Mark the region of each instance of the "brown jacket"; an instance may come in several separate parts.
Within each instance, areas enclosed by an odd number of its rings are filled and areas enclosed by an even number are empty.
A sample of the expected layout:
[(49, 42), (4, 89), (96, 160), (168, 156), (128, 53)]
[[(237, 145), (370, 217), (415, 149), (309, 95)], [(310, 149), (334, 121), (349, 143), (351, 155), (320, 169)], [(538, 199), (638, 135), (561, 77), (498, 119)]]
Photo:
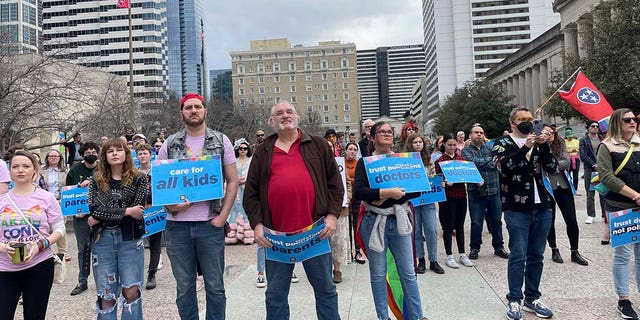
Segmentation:
[[(339, 216), (341, 209), (344, 191), (338, 167), (333, 155), (325, 139), (301, 132), (300, 151), (310, 174), (316, 194), (315, 209), (313, 217), (314, 221), (329, 214)], [(277, 133), (266, 138), (264, 142), (257, 147), (253, 156), (246, 181), (243, 205), (253, 229), (260, 222), (267, 228), (272, 228), (271, 215), (268, 204), (268, 185), (271, 165), (275, 143), (277, 139)]]

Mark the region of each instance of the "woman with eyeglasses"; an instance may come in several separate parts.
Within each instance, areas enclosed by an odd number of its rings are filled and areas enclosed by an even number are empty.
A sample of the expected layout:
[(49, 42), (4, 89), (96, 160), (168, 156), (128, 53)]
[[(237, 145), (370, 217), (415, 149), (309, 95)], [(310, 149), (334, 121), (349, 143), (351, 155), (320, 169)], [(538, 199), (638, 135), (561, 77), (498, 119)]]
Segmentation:
[(409, 120), (402, 128), (400, 135), (400, 140), (398, 141), (398, 145), (396, 146), (396, 150), (400, 151), (405, 149), (406, 141), (409, 135), (414, 134), (418, 132), (418, 128), (414, 121)]
[[(402, 310), (408, 315), (407, 319), (424, 319), (414, 266), (412, 229), (409, 217), (411, 213), (408, 203), (409, 199), (418, 197), (420, 193), (414, 193), (406, 194), (402, 188), (372, 188), (369, 182), (363, 158), (357, 161), (353, 190), (354, 200), (362, 200), (365, 208), (359, 230), (369, 264), (371, 287), (378, 319), (388, 319), (389, 315), (387, 286), (386, 282), (387, 268), (386, 252), (388, 248), (393, 255), (403, 289), (405, 309)], [(374, 124), (370, 133), (370, 142), (373, 146), (372, 156), (393, 153), (394, 131), (389, 123), (382, 121)]]
[[(464, 183), (448, 183), (445, 178), (442, 185), (445, 187), (446, 201), (439, 203), (439, 218), (442, 230), (444, 246), (447, 257), (444, 263), (449, 267), (455, 269), (460, 267), (453, 256), (452, 249), (452, 237), (455, 231), (455, 236), (458, 249), (460, 263), (467, 267), (475, 266), (465, 253), (465, 247), (464, 224), (466, 216), (467, 206), (467, 200), (466, 187)], [(439, 159), (435, 161), (435, 169), (437, 174), (443, 173), (439, 162), (457, 160), (466, 160), (462, 156), (457, 148), (459, 141), (452, 133), (446, 133), (443, 138), (444, 144), (441, 149), (442, 155)]]
[(236, 158), (236, 166), (238, 174), (239, 188), (227, 221), (229, 222), (230, 228), (225, 240), (226, 244), (233, 244), (240, 241), (246, 244), (253, 244), (254, 240), (253, 232), (249, 225), (247, 215), (242, 204), (244, 196), (245, 184), (251, 160), (252, 153), (250, 149), (250, 145), (246, 139), (242, 138), (234, 142), (234, 147)]
[[(56, 149), (49, 151), (45, 158), (45, 163), (42, 169), (42, 174), (46, 182), (48, 191), (54, 194), (57, 200), (60, 200), (62, 186), (65, 184), (67, 172), (67, 168), (62, 158), (62, 154)], [(65, 261), (70, 261), (71, 257), (68, 253), (67, 248), (66, 235), (63, 235), (57, 242), (56, 244), (58, 248), (58, 254), (63, 254)]]
[[(640, 137), (637, 132), (637, 120), (633, 112), (625, 107), (614, 111), (610, 118), (609, 129), (597, 151), (597, 163), (600, 182), (610, 190), (605, 195), (605, 208), (607, 212), (615, 212), (640, 206), (640, 150)], [(618, 296), (618, 311), (624, 319), (637, 319), (638, 317), (629, 300), (630, 273), (629, 266), (632, 252), (634, 253), (635, 267), (635, 277), (636, 283), (640, 283), (640, 242), (623, 245), (613, 248), (613, 275), (615, 291)], [(628, 153), (630, 158), (625, 162)], [(615, 171), (619, 171), (616, 175)]]
[[(588, 265), (587, 260), (582, 257), (578, 250), (579, 234), (579, 230), (577, 222), (575, 205), (573, 193), (570, 182), (565, 174), (570, 168), (571, 160), (563, 139), (559, 137), (558, 132), (548, 125), (544, 125), (542, 130), (551, 133), (550, 137), (547, 141), (550, 147), (553, 157), (558, 161), (557, 172), (548, 175), (555, 201), (559, 207), (566, 225), (566, 231), (570, 243), (571, 253), (571, 261), (584, 266)], [(556, 205), (551, 203), (552, 213), (551, 227), (548, 234), (547, 239), (549, 246), (552, 250), (552, 261), (559, 263), (564, 263), (557, 246), (555, 229)]]

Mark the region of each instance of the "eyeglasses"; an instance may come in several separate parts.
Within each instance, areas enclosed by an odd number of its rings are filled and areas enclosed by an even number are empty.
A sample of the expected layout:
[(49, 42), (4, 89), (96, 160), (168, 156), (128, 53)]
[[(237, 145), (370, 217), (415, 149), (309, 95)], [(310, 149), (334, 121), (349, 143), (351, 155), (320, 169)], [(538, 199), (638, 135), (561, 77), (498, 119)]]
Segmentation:
[(627, 123), (628, 124), (632, 122), (632, 120), (635, 124), (636, 123), (639, 121), (634, 117), (627, 117), (622, 119), (624, 123)]
[(386, 135), (393, 135), (393, 131), (391, 130), (380, 130), (376, 132), (377, 134)]
[(248, 151), (248, 148), (246, 147), (239, 147), (238, 150), (241, 151)]
[(49, 155), (48, 158), (58, 158), (61, 156), (55, 155)]
[(588, 126), (591, 128), (596, 128), (600, 127), (596, 124)]

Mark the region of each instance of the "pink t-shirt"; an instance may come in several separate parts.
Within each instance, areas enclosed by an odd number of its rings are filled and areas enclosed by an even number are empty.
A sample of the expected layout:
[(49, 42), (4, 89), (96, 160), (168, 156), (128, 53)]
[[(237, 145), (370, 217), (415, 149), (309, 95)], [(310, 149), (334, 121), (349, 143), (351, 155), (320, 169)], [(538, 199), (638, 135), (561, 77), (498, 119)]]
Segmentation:
[[(10, 196), (22, 211), (22, 212), (38, 231), (47, 237), (51, 234), (51, 225), (63, 219), (60, 205), (54, 195), (40, 188), (36, 188), (35, 191), (27, 195), (20, 195), (14, 194), (13, 190), (9, 191)], [(10, 241), (38, 241), (40, 237), (37, 232), (32, 230), (27, 222), (23, 219), (21, 214), (16, 209), (8, 198), (7, 194), (0, 195), (0, 242), (7, 243)], [(28, 262), (23, 264), (13, 264), (10, 258), (5, 254), (0, 254), (0, 271), (20, 271), (31, 267), (47, 259), (52, 257), (52, 251), (48, 249), (39, 253)]]
[[(209, 201), (193, 202), (192, 206), (185, 210), (180, 212), (176, 215), (167, 214), (167, 220), (174, 221), (205, 221), (209, 220)], [(185, 149), (190, 158), (191, 157), (200, 155), (204, 145), (205, 139), (205, 135), (198, 137), (194, 137), (186, 135), (185, 143), (186, 147)], [(224, 166), (232, 164), (235, 165), (236, 160), (233, 146), (227, 136), (223, 134), (224, 156), (222, 160), (223, 172), (224, 175)], [(157, 160), (161, 160), (168, 159), (166, 140), (165, 140), (158, 153)]]
[(10, 181), (10, 176), (8, 168), (8, 164), (2, 160), (0, 160), (0, 183), (9, 183)]

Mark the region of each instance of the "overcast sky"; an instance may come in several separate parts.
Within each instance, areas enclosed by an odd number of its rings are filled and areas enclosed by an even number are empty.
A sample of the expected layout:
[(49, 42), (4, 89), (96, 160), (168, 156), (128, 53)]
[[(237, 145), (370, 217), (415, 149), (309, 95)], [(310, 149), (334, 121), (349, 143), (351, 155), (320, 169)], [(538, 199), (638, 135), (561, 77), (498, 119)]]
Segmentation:
[(207, 0), (207, 18), (205, 22), (205, 29), (207, 57), (207, 70), (231, 68), (229, 51), (249, 50), (250, 40), (281, 38), (288, 38), (292, 45), (301, 44), (305, 46), (316, 45), (320, 41), (340, 40), (344, 43), (355, 43), (358, 49), (368, 49), (384, 46), (419, 44), (423, 42), (421, 0), (241, 0), (235, 1)]

